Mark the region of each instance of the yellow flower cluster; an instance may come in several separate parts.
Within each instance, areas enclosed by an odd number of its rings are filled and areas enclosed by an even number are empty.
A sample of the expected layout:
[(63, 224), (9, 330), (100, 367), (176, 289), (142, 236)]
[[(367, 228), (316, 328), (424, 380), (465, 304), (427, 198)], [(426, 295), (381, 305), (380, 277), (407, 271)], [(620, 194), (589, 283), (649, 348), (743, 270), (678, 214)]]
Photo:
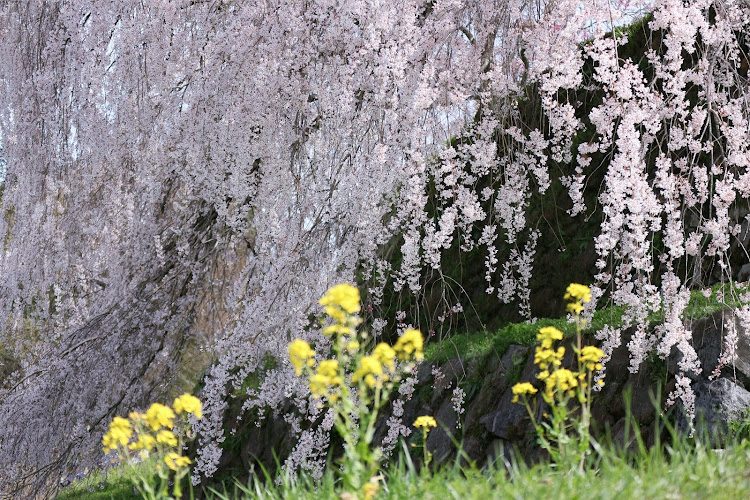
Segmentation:
[(529, 394), (535, 394), (539, 391), (530, 383), (526, 382), (524, 383), (519, 383), (515, 384), (512, 388), (512, 392), (514, 396), (512, 400), (513, 403), (517, 403), (519, 400), (519, 396)]
[[(369, 388), (382, 387), (382, 383), (388, 381), (396, 369), (396, 363), (395, 361), (398, 354), (399, 359), (409, 359), (409, 354), (413, 354), (415, 359), (421, 359), (422, 353), (422, 340), (421, 333), (416, 330), (411, 330), (406, 332), (397, 342), (396, 346), (392, 347), (385, 343), (380, 343), (376, 346), (371, 355), (363, 356), (360, 360), (357, 368), (352, 377), (352, 381), (357, 382), (363, 380)], [(408, 332), (416, 332), (418, 338), (416, 341), (414, 333), (410, 333), (411, 337), (405, 341), (401, 341)], [(417, 343), (420, 346), (418, 351), (416, 347)], [(398, 353), (397, 349), (401, 349)]]
[(380, 489), (379, 485), (373, 482), (368, 482), (363, 485), (362, 490), (362, 496), (363, 500), (372, 500), (376, 495)]
[[(202, 418), (202, 406), (199, 399), (189, 394), (183, 394), (175, 399), (172, 407), (167, 406), (160, 403), (154, 403), (147, 409), (145, 413), (131, 412), (127, 419), (118, 416), (113, 419), (108, 430), (103, 437), (102, 441), (104, 452), (109, 453), (116, 450), (121, 451), (129, 450), (139, 452), (142, 457), (146, 457), (153, 451), (176, 449), (181, 449), (180, 441), (174, 431), (176, 415), (187, 414), (193, 415), (198, 419)], [(169, 468), (175, 471), (190, 464), (190, 460), (173, 451), (168, 451), (164, 458), (165, 462)], [(127, 452), (121, 456), (128, 457)]]
[(537, 339), (541, 344), (535, 348), (534, 362), (542, 370), (537, 376), (538, 379), (543, 380), (549, 376), (549, 369), (555, 369), (561, 365), (565, 352), (565, 347), (559, 347), (555, 350), (552, 348), (555, 341), (562, 340), (564, 334), (555, 327), (545, 327), (540, 329), (537, 335)]
[(577, 315), (583, 311), (583, 304), (591, 302), (591, 291), (589, 287), (581, 284), (572, 283), (568, 287), (564, 299), (570, 301), (566, 307), (568, 312)]
[(436, 427), (437, 424), (434, 418), (430, 416), (419, 416), (414, 422), (413, 426), (417, 428), (427, 428), (429, 431), (429, 427)]
[(423, 460), (423, 466), (427, 468), (429, 465), (432, 458), (432, 453), (429, 452), (427, 446), (427, 441), (428, 435), (432, 428), (438, 427), (434, 417), (428, 415), (424, 415), (417, 418), (413, 424), (417, 429), (422, 429), (422, 438)]
[(142, 456), (147, 456), (149, 451), (151, 451), (155, 446), (157, 441), (155, 437), (149, 434), (139, 434), (137, 440), (133, 442), (128, 445), (128, 449), (135, 451), (140, 451)]
[(585, 303), (589, 303), (591, 299), (591, 291), (589, 287), (585, 285), (575, 283), (571, 283), (568, 287), (565, 294), (564, 299), (567, 300), (577, 300)]
[(133, 431), (129, 420), (121, 417), (115, 417), (111, 423), (108, 431), (103, 438), (104, 453), (108, 453), (118, 447), (127, 445), (133, 435)]
[(354, 340), (350, 340), (350, 341), (346, 343), (346, 350), (348, 354), (353, 355), (359, 350), (360, 344), (358, 341)]
[[(573, 396), (577, 387), (584, 389), (588, 386), (586, 379), (590, 376), (590, 372), (602, 369), (601, 361), (603, 354), (599, 348), (592, 346), (586, 346), (578, 350), (579, 372), (573, 372), (567, 369), (561, 368), (563, 358), (566, 352), (564, 347), (554, 348), (555, 343), (563, 339), (563, 334), (559, 329), (549, 326), (540, 329), (536, 337), (540, 344), (535, 348), (534, 363), (539, 367), (540, 371), (537, 378), (545, 383), (544, 397), (550, 402), (556, 394)], [(583, 304), (591, 301), (591, 290), (587, 286), (573, 283), (568, 286), (565, 296), (566, 300), (573, 301), (568, 306), (569, 311), (577, 315), (583, 310)], [(518, 383), (511, 389), (514, 395), (513, 402), (518, 402), (521, 395), (537, 393), (537, 390), (529, 383)], [(585, 401), (585, 396), (581, 393), (578, 400)]]
[[(546, 349), (542, 347), (537, 347), (535, 351), (534, 362), (542, 370), (546, 372), (550, 367), (554, 368), (560, 366), (565, 353), (565, 347), (558, 347), (557, 350), (550, 349)], [(541, 379), (545, 377), (537, 377)]]
[(601, 370), (603, 366), (600, 361), (604, 355), (600, 348), (593, 346), (587, 346), (582, 348), (579, 357), (579, 362), (586, 367), (588, 371)]
[(172, 408), (159, 403), (153, 403), (146, 412), (144, 416), (145, 420), (152, 430), (157, 431), (164, 427), (172, 429), (174, 426), (174, 422), (175, 414)]
[(326, 336), (352, 336), (356, 333), (354, 327), (339, 323), (334, 323), (323, 328), (322, 333)]
[(373, 355), (378, 361), (381, 364), (391, 372), (395, 371), (396, 364), (395, 366), (396, 351), (392, 347), (385, 343), (380, 342), (375, 348), (373, 352)]
[[(379, 343), (370, 355), (365, 355), (358, 359), (351, 378), (352, 382), (357, 383), (361, 381), (369, 388), (383, 388), (383, 383), (390, 380), (396, 371), (396, 359), (404, 361), (423, 360), (424, 339), (420, 331), (415, 329), (407, 329), (393, 347), (385, 343)], [(340, 284), (329, 289), (319, 302), (325, 307), (325, 311), (336, 323), (323, 328), (323, 334), (336, 337), (335, 344), (340, 353), (356, 358), (361, 346), (360, 342), (355, 338), (356, 328), (362, 321), (354, 315), (360, 311), (360, 295), (356, 288), (348, 284)], [(316, 370), (312, 370), (316, 365), (315, 352), (308, 343), (298, 338), (289, 344), (288, 350), (291, 362), (295, 369), (295, 373), (299, 376), (309, 367), (309, 385), (314, 397), (326, 397), (332, 404), (338, 400), (340, 391), (334, 390), (343, 384), (344, 371), (337, 360), (325, 360), (320, 362)], [(348, 363), (346, 355), (343, 359), (344, 364)]]
[(571, 302), (566, 305), (566, 308), (567, 312), (572, 313), (570, 314), (578, 315), (582, 312), (584, 308), (582, 304), (576, 301), (577, 302)]
[(169, 446), (174, 447), (178, 444), (177, 438), (172, 431), (166, 429), (162, 429), (157, 433), (156, 438), (157, 443), (165, 444)]
[[(566, 350), (563, 346), (555, 347), (557, 342), (563, 340), (563, 333), (555, 327), (545, 327), (540, 329), (536, 337), (538, 342), (534, 355), (534, 363), (541, 369), (536, 378), (543, 383), (542, 399), (553, 410), (543, 414), (549, 421), (542, 424), (536, 415), (537, 405), (532, 406), (527, 395), (540, 392), (529, 382), (517, 383), (512, 387), (513, 403), (518, 403), (521, 397), (538, 435), (543, 448), (549, 452), (551, 460), (557, 463), (583, 463), (584, 457), (589, 453), (590, 437), (589, 431), (593, 372), (603, 368), (601, 362), (603, 354), (599, 348), (592, 346), (581, 347), (581, 335), (584, 322), (579, 315), (583, 309), (583, 304), (591, 301), (591, 291), (587, 286), (573, 283), (567, 289), (565, 299), (572, 302), (568, 305), (568, 311), (575, 315), (576, 341), (572, 348), (577, 357), (577, 370), (573, 371), (562, 366)], [(573, 397), (581, 405), (574, 409), (575, 414), (571, 412), (570, 404)], [(575, 431), (576, 435), (571, 436), (570, 431)], [(596, 383), (602, 385), (601, 380)]]
[[(335, 320), (341, 325), (345, 325), (352, 315), (359, 313), (361, 309), (359, 289), (349, 284), (343, 283), (330, 288), (323, 297), (319, 300), (319, 304), (325, 307), (326, 314)], [(330, 330), (329, 333), (337, 333)]]
[(555, 327), (542, 327), (539, 331), (536, 337), (541, 343), (541, 346), (546, 349), (552, 348), (554, 341), (558, 341), (563, 339), (563, 333)]
[(175, 399), (173, 406), (174, 410), (178, 415), (184, 412), (194, 415), (197, 419), (202, 419), (202, 405), (199, 399), (189, 394), (185, 393)]
[(371, 388), (381, 385), (385, 378), (383, 370), (383, 366), (375, 356), (363, 356), (360, 361), (357, 369), (352, 376), (352, 382), (356, 383), (362, 380)]
[(562, 368), (554, 371), (547, 377), (544, 379), (546, 387), (545, 388), (545, 393), (548, 398), (552, 398), (555, 393), (563, 393), (567, 392), (568, 397), (575, 395), (574, 388), (578, 386), (578, 381), (575, 375), (570, 370)]
[(423, 350), (423, 337), (420, 331), (415, 329), (407, 329), (397, 341), (393, 348), (396, 353), (399, 360), (408, 360), (412, 358), (420, 362), (424, 357)]
[(338, 398), (337, 394), (333, 393), (332, 389), (341, 385), (343, 381), (339, 372), (339, 365), (337, 360), (325, 360), (320, 363), (316, 372), (310, 378), (310, 389), (314, 396), (319, 397), (327, 397), (331, 402), (335, 402)]
[[(345, 454), (340, 470), (345, 491), (340, 497), (372, 499), (381, 488), (377, 483), (377, 472), (380, 468), (380, 453), (371, 449), (373, 437), (372, 429), (380, 409), (389, 399), (389, 393), (404, 374), (414, 367), (413, 362), (423, 359), (424, 340), (420, 330), (407, 329), (393, 346), (382, 342), (372, 347), (371, 337), (359, 327), (362, 321), (358, 314), (361, 309), (359, 291), (352, 285), (342, 284), (330, 288), (318, 303), (323, 306), (328, 318), (322, 330), (323, 335), (330, 338), (331, 359), (316, 360), (316, 353), (308, 343), (300, 339), (291, 342), (288, 349), (291, 363), (297, 375), (305, 378), (314, 399), (326, 399), (317, 403), (320, 409), (325, 403), (335, 414), (336, 430), (344, 440)], [(436, 422), (430, 417), (420, 417), (414, 425), (423, 426), (425, 436), (429, 426), (436, 427)]]
[(295, 375), (300, 376), (305, 366), (310, 367), (314, 366), (315, 362), (314, 360), (315, 352), (308, 343), (300, 339), (296, 339), (289, 344), (288, 351), (290, 356), (290, 360), (295, 369)]
[(168, 452), (165, 457), (164, 460), (166, 464), (171, 470), (176, 471), (180, 470), (182, 468), (186, 467), (192, 463), (190, 459), (175, 452)]

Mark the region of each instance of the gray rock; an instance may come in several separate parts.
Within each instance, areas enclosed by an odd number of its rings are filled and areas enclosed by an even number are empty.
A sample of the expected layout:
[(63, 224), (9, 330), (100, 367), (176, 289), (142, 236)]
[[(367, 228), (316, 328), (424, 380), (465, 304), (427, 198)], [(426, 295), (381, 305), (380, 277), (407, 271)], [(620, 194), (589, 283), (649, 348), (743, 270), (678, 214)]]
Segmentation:
[[(709, 378), (718, 366), (718, 358), (726, 348), (727, 325), (732, 321), (737, 332), (738, 339), (735, 360), (721, 369), (722, 375), (728, 378), (734, 379), (746, 389), (750, 389), (750, 332), (742, 326), (740, 319), (730, 308), (717, 312), (707, 318), (697, 320), (688, 325), (693, 337), (692, 343), (702, 367), (701, 378)], [(675, 347), (667, 361), (669, 372), (674, 375), (679, 372), (678, 364), (682, 356)], [(691, 376), (694, 380), (698, 377)]]
[(443, 376), (441, 380), (435, 380), (433, 376), (431, 381), (433, 386), (432, 405), (437, 406), (448, 390), (456, 387), (458, 382), (466, 378), (466, 372), (464, 362), (461, 358), (452, 358), (438, 367)]
[[(605, 392), (593, 395), (593, 405), (599, 414), (602, 409), (617, 419), (629, 416), (641, 424), (645, 424), (653, 420), (657, 409), (660, 405), (661, 395), (657, 398), (658, 387), (656, 382), (644, 373), (632, 374), (625, 384), (614, 382), (608, 387), (606, 383), (604, 387)], [(602, 403), (606, 408), (597, 408)]]
[(419, 365), (417, 369), (417, 385), (424, 385), (432, 382), (433, 377), (432, 372), (433, 367), (436, 366), (436, 362), (424, 362)]
[[(738, 282), (743, 282), (750, 280), (750, 263), (742, 265), (736, 276)], [(748, 233), (748, 229), (746, 223), (743, 228), (743, 232), (742, 235), (746, 237)]]
[[(740, 420), (750, 407), (750, 392), (726, 378), (720, 378), (709, 382), (698, 382), (693, 388), (696, 396), (695, 401), (696, 427), (699, 433), (705, 434), (711, 443), (722, 443), (722, 437), (726, 437), (730, 422)], [(678, 430), (687, 430), (687, 421), (685, 415), (680, 415), (677, 419)]]
[(426, 442), (427, 448), (433, 455), (433, 464), (438, 465), (443, 463), (455, 453), (455, 447), (452, 441), (457, 440), (457, 415), (453, 408), (450, 398), (446, 398), (441, 405), (435, 417), (439, 426), (431, 431)]
[(727, 367), (725, 371), (728, 376), (736, 378), (746, 389), (750, 389), (750, 331), (743, 327), (739, 319), (736, 314), (732, 314), (732, 318), (735, 322), (735, 326), (737, 331), (738, 341), (736, 348), (736, 354), (735, 359), (731, 365)]
[(494, 436), (509, 441), (517, 441), (522, 439), (530, 427), (528, 414), (524, 405), (511, 402), (513, 396), (509, 388), (500, 397), (495, 409), (480, 419), (480, 423), (484, 425), (487, 431)]
[(480, 419), (484, 417), (496, 409), (498, 399), (509, 387), (507, 376), (508, 372), (519, 364), (525, 363), (530, 348), (516, 345), (511, 345), (503, 356), (494, 360), (485, 367), (487, 374), (484, 378), (484, 382), (477, 395), (466, 402), (466, 410), (464, 416), (464, 424), (467, 429), (472, 428), (476, 425), (482, 425)]
[[(530, 349), (519, 346), (511, 346), (501, 360), (498, 368), (492, 376), (492, 385), (495, 389), (495, 403), (489, 407), (487, 413), (478, 420), (489, 433), (499, 438), (512, 441), (520, 439), (525, 435), (528, 427), (528, 412), (523, 404), (512, 403), (512, 393), (506, 376), (508, 371), (526, 358), (520, 380), (535, 383), (538, 370), (533, 361), (533, 356), (526, 356)], [(537, 411), (542, 412), (541, 404)]]
[[(702, 377), (709, 377), (718, 364), (718, 359), (722, 351), (722, 332), (726, 321), (731, 321), (732, 313), (728, 310), (723, 310), (708, 317), (691, 322), (686, 328), (692, 332), (692, 343), (702, 367)], [(679, 363), (682, 358), (682, 353), (674, 346), (667, 360), (667, 367), (670, 374), (674, 375), (680, 372)], [(697, 379), (694, 374), (688, 373), (692, 378)]]

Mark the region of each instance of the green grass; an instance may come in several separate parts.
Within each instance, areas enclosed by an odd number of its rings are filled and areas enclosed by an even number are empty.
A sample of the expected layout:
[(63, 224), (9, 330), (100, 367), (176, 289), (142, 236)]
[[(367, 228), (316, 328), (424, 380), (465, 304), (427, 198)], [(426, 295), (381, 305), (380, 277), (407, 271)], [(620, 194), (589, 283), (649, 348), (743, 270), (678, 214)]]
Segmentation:
[[(733, 308), (740, 307), (747, 304), (740, 301), (740, 295), (750, 291), (750, 282), (743, 283), (724, 283), (714, 285), (711, 289), (712, 293), (709, 297), (705, 297), (701, 291), (693, 291), (691, 294), (691, 299), (685, 313), (686, 316), (692, 318), (700, 318), (709, 316), (714, 313), (726, 308)], [(721, 300), (718, 299), (721, 294)]]
[[(416, 471), (407, 458), (386, 471), (386, 479), (375, 500), (396, 499), (512, 499), (539, 498), (574, 499), (721, 499), (750, 498), (750, 442), (739, 441), (723, 450), (716, 450), (684, 437), (675, 439), (674, 445), (647, 450), (641, 445), (640, 450), (628, 458), (610, 447), (596, 451), (583, 470), (557, 468), (545, 462), (529, 467), (523, 465), (498, 463), (485, 468), (450, 466), (428, 473)], [(340, 494), (333, 470), (329, 468), (320, 482), (316, 483), (309, 477), (304, 475), (296, 480), (282, 480), (279, 486), (273, 481), (259, 481), (207, 495), (209, 500), (298, 500), (338, 499)], [(58, 498), (62, 500), (79, 499), (134, 499), (133, 489), (122, 471), (113, 470), (105, 479), (104, 488), (98, 489), (102, 477), (98, 476), (67, 487)], [(191, 498), (188, 492), (184, 498)]]
[(63, 489), (57, 497), (57, 500), (135, 500), (142, 498), (134, 489), (131, 479), (135, 474), (148, 475), (155, 475), (154, 464), (148, 461), (144, 461), (132, 469), (121, 467), (113, 467), (102, 470), (96, 470), (82, 480), (73, 482), (70, 486)]
[[(583, 470), (560, 470), (545, 463), (529, 468), (522, 466), (511, 466), (509, 471), (500, 464), (483, 469), (474, 468), (446, 467), (431, 474), (419, 473), (406, 465), (391, 469), (383, 487), (375, 499), (515, 499), (538, 498), (573, 499), (729, 499), (750, 497), (750, 446), (744, 442), (721, 452), (683, 440), (673, 447), (641, 452), (637, 458), (624, 459), (614, 452), (602, 452)], [(329, 471), (317, 486), (306, 476), (295, 482), (285, 480), (281, 486), (265, 485), (259, 482), (214, 496), (214, 500), (276, 500), (289, 499), (310, 500), (339, 498), (333, 473)]]
[[(533, 323), (529, 322), (505, 325), (493, 333), (482, 331), (455, 334), (439, 342), (429, 343), (425, 349), (425, 360), (441, 363), (449, 359), (459, 357), (466, 359), (485, 356), (494, 352), (501, 356), (513, 344), (531, 346), (536, 342), (536, 334), (541, 327), (554, 326), (563, 332), (566, 338), (575, 334), (575, 324), (567, 322), (564, 317), (554, 319), (540, 319)], [(700, 291), (693, 291), (688, 305), (684, 313), (684, 317), (694, 319), (703, 318), (723, 309), (737, 307), (743, 305), (739, 297), (742, 293), (746, 293), (750, 288), (749, 283), (725, 283), (714, 285), (711, 289), (711, 294), (708, 298)], [(615, 327), (622, 327), (625, 309), (618, 306), (611, 306), (595, 311), (591, 324), (584, 329), (584, 334), (590, 334), (608, 325)], [(663, 319), (663, 314), (658, 312), (651, 315), (650, 322), (655, 325)]]

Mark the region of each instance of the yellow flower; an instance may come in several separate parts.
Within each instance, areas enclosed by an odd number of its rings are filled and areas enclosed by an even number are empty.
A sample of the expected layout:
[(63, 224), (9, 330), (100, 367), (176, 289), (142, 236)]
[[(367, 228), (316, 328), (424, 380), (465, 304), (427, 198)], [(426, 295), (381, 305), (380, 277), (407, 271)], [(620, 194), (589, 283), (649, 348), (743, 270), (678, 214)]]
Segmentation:
[(128, 448), (132, 450), (141, 450), (146, 451), (150, 450), (155, 446), (156, 442), (155, 438), (149, 434), (140, 434), (136, 442), (129, 444)]
[(562, 340), (563, 336), (562, 332), (556, 328), (551, 326), (549, 327), (545, 327), (540, 329), (536, 337), (540, 341), (543, 348), (548, 349), (552, 347), (554, 341)]
[(164, 444), (173, 447), (177, 446), (178, 442), (176, 437), (173, 432), (169, 430), (163, 429), (157, 433), (156, 442)]
[(304, 366), (306, 365), (310, 367), (314, 366), (314, 360), (315, 352), (308, 343), (301, 339), (297, 339), (289, 344), (288, 350), (291, 362), (295, 368), (295, 372), (297, 376), (301, 375)]
[(395, 369), (395, 363), (396, 351), (389, 345), (385, 343), (379, 343), (375, 348), (373, 352), (373, 356), (384, 366), (392, 373)]
[(580, 314), (583, 310), (584, 309), (583, 305), (579, 302), (575, 301), (577, 302), (572, 302), (567, 304), (566, 307), (567, 312), (576, 315)]
[(533, 394), (538, 393), (537, 389), (530, 383), (527, 382), (523, 383), (519, 383), (515, 384), (512, 388), (512, 392), (514, 395), (512, 402), (514, 403), (518, 402), (520, 395)]
[(169, 452), (164, 458), (166, 464), (171, 470), (176, 471), (191, 464), (191, 461), (188, 457), (182, 456), (175, 452)]
[(360, 361), (359, 367), (352, 376), (352, 381), (356, 383), (363, 378), (365, 382), (369, 387), (375, 387), (377, 383), (376, 377), (380, 378), (383, 374), (383, 366), (375, 356), (364, 356)]
[(565, 295), (563, 299), (573, 301), (579, 301), (585, 303), (589, 303), (591, 300), (591, 291), (589, 287), (581, 284), (571, 283), (568, 287)]
[(368, 482), (362, 487), (363, 497), (364, 500), (372, 500), (380, 489), (380, 486), (372, 482)]
[(130, 421), (117, 415), (110, 424), (108, 432), (103, 436), (102, 443), (104, 448), (104, 452), (108, 453), (119, 446), (126, 446), (133, 434)]
[(397, 355), (399, 360), (407, 360), (411, 358), (413, 353), (413, 358), (419, 361), (423, 359), (423, 337), (420, 331), (415, 329), (407, 329), (401, 337), (397, 341), (393, 348)]
[(329, 388), (339, 386), (343, 383), (339, 373), (338, 360), (324, 360), (319, 364), (317, 372), (310, 378), (310, 389), (313, 394), (318, 397), (322, 396), (326, 396), (334, 402), (337, 398), (330, 395)]
[(202, 417), (202, 407), (201, 402), (198, 398), (186, 393), (174, 399), (173, 408), (177, 414), (181, 414), (183, 411), (195, 415), (196, 418), (201, 419)]
[(136, 422), (140, 422), (144, 420), (145, 418), (145, 414), (134, 411), (130, 412), (128, 416), (131, 421)]
[(545, 392), (549, 398), (555, 393), (569, 391), (567, 395), (572, 395), (572, 390), (578, 386), (578, 382), (572, 371), (565, 369), (559, 369), (551, 373), (549, 377), (545, 379), (546, 388)]
[(351, 336), (354, 335), (355, 331), (352, 327), (343, 325), (344, 324), (336, 323), (325, 327), (322, 331), (323, 335), (329, 336), (334, 335), (347, 335)]
[(580, 353), (579, 360), (581, 364), (585, 365), (586, 369), (590, 371), (602, 369), (601, 358), (604, 356), (602, 351), (598, 348), (594, 346), (587, 346), (582, 348)]
[(546, 370), (551, 366), (560, 366), (565, 352), (565, 347), (559, 347), (556, 351), (552, 349), (540, 347), (535, 348), (534, 363), (538, 365), (541, 370)]
[(145, 416), (146, 421), (151, 428), (155, 431), (163, 427), (172, 428), (174, 425), (173, 421), (175, 417), (174, 411), (169, 407), (159, 403), (153, 403), (150, 408), (146, 411)]
[(325, 307), (325, 313), (340, 323), (344, 323), (347, 315), (352, 315), (357, 313), (361, 310), (359, 289), (347, 283), (343, 283), (330, 288), (323, 297), (319, 300), (319, 304)]
[(355, 340), (351, 340), (351, 341), (347, 343), (346, 348), (347, 352), (351, 355), (353, 355), (359, 350), (360, 344), (359, 342)]
[(309, 387), (314, 396), (319, 397), (326, 396), (328, 393), (329, 383), (329, 379), (319, 374), (313, 374), (310, 378)]
[(338, 360), (325, 360), (320, 363), (318, 369), (318, 373), (327, 377), (332, 378), (338, 376), (339, 371)]
[(414, 422), (413, 426), (417, 428), (426, 428), (428, 431), (430, 427), (436, 427), (437, 425), (435, 419), (431, 416), (420, 416)]

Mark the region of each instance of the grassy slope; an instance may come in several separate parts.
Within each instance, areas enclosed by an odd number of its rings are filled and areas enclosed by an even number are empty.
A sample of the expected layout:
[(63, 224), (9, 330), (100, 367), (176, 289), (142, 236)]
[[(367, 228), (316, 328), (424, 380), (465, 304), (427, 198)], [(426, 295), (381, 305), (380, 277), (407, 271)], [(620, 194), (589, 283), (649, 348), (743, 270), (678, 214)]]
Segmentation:
[[(550, 494), (562, 498), (667, 498), (670, 491), (678, 498), (717, 498), (728, 494), (730, 498), (750, 497), (750, 472), (743, 471), (750, 462), (750, 446), (743, 445), (721, 455), (684, 448), (671, 459), (658, 455), (646, 456), (633, 466), (620, 461), (615, 454), (607, 455), (595, 470), (565, 478), (556, 476), (550, 467), (541, 467), (516, 472), (511, 482), (506, 472), (441, 470), (432, 478), (421, 477), (403, 470), (392, 472), (387, 491), (377, 498), (521, 498)], [(487, 332), (474, 332), (454, 336), (442, 344), (432, 343), (427, 346), (426, 359), (440, 362), (458, 356), (463, 358), (482, 357), (494, 352), (502, 353), (512, 344), (533, 345), (538, 328), (553, 326), (572, 336), (576, 328), (564, 318), (508, 325), (491, 334)], [(123, 470), (113, 469), (105, 475), (98, 473), (63, 490), (60, 500), (89, 499), (96, 500), (113, 499), (118, 500), (137, 499), (127, 475)], [(699, 291), (693, 292), (685, 315), (689, 318), (707, 317), (720, 309), (742, 305), (738, 296), (750, 288), (749, 284), (715, 285), (709, 298)], [(332, 477), (328, 477), (318, 490), (308, 483), (280, 490), (269, 490), (252, 498), (334, 498)], [(622, 308), (610, 307), (596, 312), (588, 331), (593, 332), (606, 324), (615, 325), (621, 323)]]
[(750, 476), (747, 465), (750, 460), (750, 449), (746, 446), (739, 446), (721, 454), (699, 448), (691, 450), (685, 449), (669, 457), (657, 455), (646, 456), (633, 466), (613, 455), (607, 455), (597, 467), (588, 468), (582, 473), (557, 471), (546, 464), (509, 474), (504, 469), (485, 471), (471, 470), (467, 472), (454, 469), (443, 470), (431, 478), (423, 479), (407, 474), (396, 474), (389, 483), (389, 491), (380, 498), (467, 499), (506, 498), (615, 499), (660, 498), (747, 498), (750, 494)]
[[(388, 471), (388, 481), (375, 499), (410, 499), (441, 500), (553, 498), (564, 499), (729, 499), (750, 498), (750, 443), (740, 443), (733, 447), (717, 451), (685, 441), (679, 441), (674, 447), (662, 452), (655, 449), (649, 452), (643, 451), (634, 459), (627, 461), (614, 452), (601, 452), (584, 471), (559, 470), (544, 463), (531, 468), (498, 466), (482, 470), (472, 468), (447, 467), (430, 474), (418, 473), (404, 465)], [(298, 499), (302, 500), (339, 499), (334, 477), (330, 470), (317, 486), (308, 478), (302, 478), (297, 483), (287, 481), (279, 487), (255, 484), (212, 496), (212, 500), (247, 499), (267, 500)]]
[(61, 491), (57, 498), (59, 500), (137, 500), (142, 497), (135, 491), (131, 478), (135, 473), (146, 474), (154, 474), (154, 464), (149, 462), (140, 463), (133, 471), (120, 467), (114, 467), (103, 470), (98, 470), (93, 472), (85, 478), (75, 482)]
[[(669, 448), (663, 453), (655, 449), (649, 452), (642, 451), (637, 458), (627, 461), (614, 452), (602, 452), (583, 472), (558, 470), (544, 463), (531, 468), (511, 467), (510, 472), (501, 466), (482, 470), (471, 468), (446, 467), (432, 474), (420, 474), (404, 466), (389, 470), (387, 484), (375, 499), (504, 499), (508, 498), (611, 499), (647, 498), (652, 499), (723, 499), (750, 498), (750, 443), (744, 442), (724, 450), (714, 450), (686, 441), (678, 441), (674, 448)], [(308, 477), (295, 483), (287, 482), (279, 487), (257, 484), (239, 488), (233, 492), (214, 495), (211, 500), (246, 499), (273, 500), (290, 499), (311, 500), (339, 498), (333, 475), (330, 470), (316, 487)], [(116, 483), (107, 482), (104, 489), (89, 492), (84, 489), (70, 490), (60, 496), (60, 500), (83, 499), (134, 499), (132, 486), (120, 482), (124, 478), (120, 477)]]

